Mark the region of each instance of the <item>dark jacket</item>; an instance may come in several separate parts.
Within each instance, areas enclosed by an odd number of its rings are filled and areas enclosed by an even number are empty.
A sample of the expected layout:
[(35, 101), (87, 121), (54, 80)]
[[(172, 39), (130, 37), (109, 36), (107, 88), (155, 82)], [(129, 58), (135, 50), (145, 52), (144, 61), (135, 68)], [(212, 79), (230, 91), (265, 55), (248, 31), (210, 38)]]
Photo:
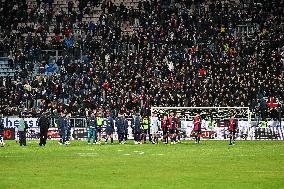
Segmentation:
[(112, 117), (110, 116), (106, 118), (106, 123), (107, 127), (109, 127), (113, 129), (114, 129), (114, 121)]
[(41, 116), (38, 121), (38, 125), (40, 128), (40, 130), (48, 130), (48, 129), (50, 125), (50, 120), (45, 116)]
[(64, 117), (59, 117), (58, 121), (59, 129), (62, 130), (66, 130), (67, 128), (67, 119)]
[(128, 134), (128, 120), (126, 118), (122, 118), (124, 119), (124, 129), (126, 134)]
[(118, 117), (115, 119), (115, 123), (117, 128), (117, 132), (123, 134), (121, 133), (125, 133), (125, 122), (124, 118), (120, 117)]
[(141, 130), (141, 120), (139, 116), (134, 116), (133, 121), (134, 129), (136, 132)]
[(95, 117), (91, 117), (87, 120), (87, 124), (89, 128), (97, 128), (97, 121)]

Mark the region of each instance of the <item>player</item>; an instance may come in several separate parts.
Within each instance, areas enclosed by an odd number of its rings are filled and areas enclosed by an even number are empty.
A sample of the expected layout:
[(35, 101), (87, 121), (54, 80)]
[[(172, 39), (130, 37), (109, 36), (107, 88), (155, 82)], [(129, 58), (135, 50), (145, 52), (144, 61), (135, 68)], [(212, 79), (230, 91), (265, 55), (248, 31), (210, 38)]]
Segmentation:
[(45, 146), (46, 144), (47, 137), (48, 133), (48, 129), (50, 125), (50, 121), (47, 116), (47, 112), (43, 112), (41, 117), (39, 118), (38, 123), (40, 130), (40, 139), (39, 146)]
[(88, 144), (91, 144), (91, 136), (93, 139), (93, 144), (96, 144), (97, 140), (97, 134), (96, 132), (97, 128), (97, 124), (96, 126), (97, 122), (95, 117), (95, 113), (93, 111), (87, 121), (88, 129)]
[(65, 144), (66, 140), (67, 130), (67, 121), (66, 116), (64, 112), (61, 112), (60, 116), (58, 120), (59, 129), (59, 133), (61, 138), (59, 142), (60, 146), (61, 145)]
[(97, 144), (100, 144), (101, 138), (103, 136), (101, 136), (103, 124), (103, 118), (101, 113), (100, 111), (97, 115), (96, 119), (97, 123), (96, 127), (97, 125), (97, 134), (98, 136), (97, 140)]
[(125, 132), (124, 130), (125, 136), (124, 135), (125, 142), (125, 144), (128, 139), (128, 128), (129, 124), (128, 126), (128, 121), (126, 117), (125, 118), (125, 114), (123, 117), (124, 121), (124, 126)]
[(19, 142), (20, 146), (26, 146), (26, 131), (28, 127), (27, 123), (24, 119), (24, 118), (23, 114), (21, 117), (22, 117), (19, 122), (18, 130), (19, 134)]
[(109, 138), (111, 139), (111, 144), (113, 144), (113, 139), (114, 123), (113, 118), (112, 118), (110, 113), (108, 110), (106, 113), (105, 126), (106, 124), (106, 139), (105, 143), (107, 143)]
[(176, 114), (176, 118), (175, 116), (176, 122), (176, 134), (177, 142), (181, 142), (180, 141), (181, 135), (180, 137), (181, 133), (181, 122), (179, 117), (180, 116)]
[[(146, 143), (146, 138), (147, 134), (149, 134), (149, 121), (147, 117), (145, 116), (142, 121), (143, 131), (142, 143)], [(151, 137), (149, 136), (149, 141), (151, 141)]]
[(208, 129), (210, 132), (209, 138), (212, 139), (214, 138), (214, 134), (213, 130), (215, 126), (215, 123), (212, 112), (210, 112), (208, 118), (207, 119), (208, 125)]
[(158, 126), (159, 120), (157, 115), (156, 112), (154, 112), (151, 118), (151, 122), (150, 133), (152, 136), (152, 144), (153, 144), (157, 143), (158, 145), (158, 138), (157, 134), (159, 126), (158, 128)]
[(70, 121), (71, 117), (71, 113), (68, 113), (66, 117), (66, 121), (67, 125), (66, 130), (66, 140), (65, 144), (68, 145), (70, 144), (71, 130), (71, 119)]
[(233, 115), (232, 115), (229, 122), (229, 127), (230, 137), (230, 141), (229, 145), (234, 145), (235, 143), (235, 136), (237, 128), (237, 121), (234, 117)]
[(122, 113), (119, 113), (117, 118), (115, 119), (115, 123), (117, 128), (117, 132), (118, 136), (119, 144), (123, 144), (125, 143), (124, 139), (125, 133), (125, 121), (123, 117)]
[(201, 129), (201, 125), (202, 121), (201, 117), (199, 113), (198, 112), (194, 118), (194, 127), (195, 139), (195, 143), (198, 144), (200, 143)]
[(174, 112), (171, 112), (169, 118), (168, 117), (169, 127), (169, 135), (171, 140), (171, 144), (176, 144), (176, 121)]
[(133, 120), (134, 132), (134, 144), (141, 144), (141, 118), (139, 113), (138, 113), (134, 116)]
[(165, 114), (162, 119), (161, 125), (161, 129), (163, 132), (163, 141), (164, 139), (163, 143), (165, 144), (168, 144), (168, 119), (166, 114)]
[(1, 147), (4, 147), (5, 143), (4, 142), (4, 125), (1, 121), (2, 117), (0, 117), (0, 143)]

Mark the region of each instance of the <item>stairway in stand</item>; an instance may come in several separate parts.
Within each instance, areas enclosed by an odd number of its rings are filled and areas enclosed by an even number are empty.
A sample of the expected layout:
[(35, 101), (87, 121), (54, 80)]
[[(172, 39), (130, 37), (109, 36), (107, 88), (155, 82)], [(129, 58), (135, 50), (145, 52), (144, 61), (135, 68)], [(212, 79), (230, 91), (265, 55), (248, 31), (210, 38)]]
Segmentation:
[(0, 78), (1, 76), (4, 77), (8, 76), (13, 77), (15, 73), (15, 70), (11, 68), (10, 67), (8, 62), (8, 58), (6, 57), (0, 57)]

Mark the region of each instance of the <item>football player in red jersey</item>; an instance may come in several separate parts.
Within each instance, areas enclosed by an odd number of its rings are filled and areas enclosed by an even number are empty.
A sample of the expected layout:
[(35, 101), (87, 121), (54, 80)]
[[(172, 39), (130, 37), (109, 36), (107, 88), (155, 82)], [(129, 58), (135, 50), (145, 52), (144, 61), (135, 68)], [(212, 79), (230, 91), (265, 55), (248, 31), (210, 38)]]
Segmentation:
[(167, 144), (168, 144), (168, 119), (166, 114), (165, 114), (162, 119), (161, 126), (161, 130), (163, 131), (163, 135), (164, 143)]
[(199, 113), (198, 112), (194, 118), (194, 128), (195, 138), (195, 142), (196, 144), (200, 143), (201, 129), (201, 125), (202, 121), (201, 117)]
[(237, 128), (237, 121), (234, 117), (233, 115), (232, 115), (229, 122), (229, 128), (230, 136), (229, 134), (230, 138), (230, 142), (229, 145), (234, 145), (235, 143), (235, 136)]

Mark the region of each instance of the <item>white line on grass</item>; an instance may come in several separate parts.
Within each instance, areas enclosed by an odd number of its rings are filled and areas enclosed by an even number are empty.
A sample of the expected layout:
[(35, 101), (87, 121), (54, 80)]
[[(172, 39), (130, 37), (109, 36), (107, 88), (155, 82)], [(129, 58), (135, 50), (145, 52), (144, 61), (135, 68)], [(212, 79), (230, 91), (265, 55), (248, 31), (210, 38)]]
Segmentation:
[(7, 155), (9, 156), (0, 156), (0, 158), (17, 158), (22, 156), (11, 156)]
[(247, 157), (253, 157), (257, 155), (251, 154), (241, 154), (239, 155), (234, 155), (234, 156)]
[(161, 156), (165, 154), (150, 154), (152, 155), (156, 155)]
[(263, 171), (261, 170), (258, 170), (254, 171), (241, 171), (239, 172), (246, 173), (265, 173), (269, 172), (272, 173), (270, 172), (275, 173), (273, 172), (278, 173), (283, 173), (284, 171), (278, 170), (280, 171), (276, 170), (269, 171), (267, 170)]
[(137, 153), (141, 155), (145, 153), (142, 151), (134, 151), (132, 152)]
[(84, 157), (88, 156), (88, 157), (92, 156), (96, 156), (99, 154), (95, 153), (77, 153), (79, 156)]

